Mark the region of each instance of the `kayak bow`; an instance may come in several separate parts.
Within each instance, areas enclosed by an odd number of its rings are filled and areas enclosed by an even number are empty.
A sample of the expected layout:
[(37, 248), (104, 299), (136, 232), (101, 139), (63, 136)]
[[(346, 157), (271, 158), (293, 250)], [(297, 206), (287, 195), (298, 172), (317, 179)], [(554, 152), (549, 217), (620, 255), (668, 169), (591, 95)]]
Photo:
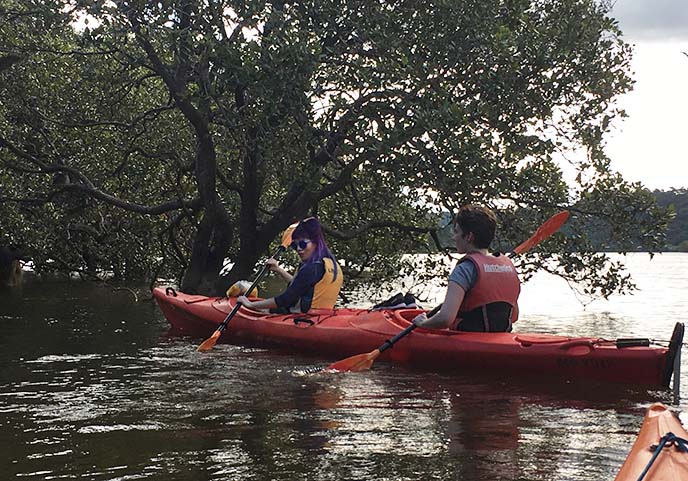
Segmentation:
[(616, 477), (614, 481), (675, 481), (688, 480), (688, 434), (681, 424), (680, 420), (661, 403), (655, 403), (648, 408), (638, 436), (628, 456)]

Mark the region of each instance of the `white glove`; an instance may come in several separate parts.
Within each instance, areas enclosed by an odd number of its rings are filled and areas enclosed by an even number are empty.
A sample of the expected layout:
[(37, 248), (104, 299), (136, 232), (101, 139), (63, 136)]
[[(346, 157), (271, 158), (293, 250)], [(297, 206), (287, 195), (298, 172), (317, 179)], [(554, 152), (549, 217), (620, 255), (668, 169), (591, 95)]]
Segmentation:
[(426, 313), (421, 313), (412, 320), (412, 323), (419, 327), (423, 327), (422, 326), (428, 319)]

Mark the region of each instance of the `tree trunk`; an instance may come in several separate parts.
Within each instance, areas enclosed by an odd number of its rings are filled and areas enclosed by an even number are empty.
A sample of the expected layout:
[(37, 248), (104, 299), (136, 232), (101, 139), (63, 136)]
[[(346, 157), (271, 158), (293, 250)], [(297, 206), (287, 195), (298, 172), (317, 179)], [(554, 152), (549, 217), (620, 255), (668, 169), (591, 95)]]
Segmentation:
[(219, 274), (223, 266), (224, 260), (228, 253), (231, 244), (232, 232), (231, 226), (218, 221), (213, 215), (206, 211), (203, 216), (193, 243), (191, 258), (182, 280), (181, 290), (187, 293), (209, 295), (220, 295), (224, 293), (219, 291)]
[(23, 273), (20, 262), (21, 254), (12, 248), (0, 247), (0, 286), (13, 287), (20, 285), (22, 283)]

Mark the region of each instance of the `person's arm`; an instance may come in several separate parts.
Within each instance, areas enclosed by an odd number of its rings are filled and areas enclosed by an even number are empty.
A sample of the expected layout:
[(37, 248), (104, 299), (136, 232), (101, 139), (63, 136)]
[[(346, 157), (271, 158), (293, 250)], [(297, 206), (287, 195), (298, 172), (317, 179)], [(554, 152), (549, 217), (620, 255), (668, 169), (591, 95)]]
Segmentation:
[(473, 262), (469, 261), (459, 262), (455, 267), (449, 277), (446, 295), (440, 311), (429, 319), (427, 318), (425, 312), (412, 320), (416, 325), (431, 328), (444, 328), (448, 327), (453, 323), (457, 316), (466, 294), (475, 284), (477, 280), (477, 271)]
[(449, 282), (445, 298), (440, 311), (428, 319), (425, 313), (419, 315), (412, 321), (419, 327), (440, 329), (449, 327), (456, 318), (465, 295), (464, 289), (455, 282)]
[(312, 290), (314, 285), (321, 280), (324, 274), (324, 264), (320, 262), (302, 265), (299, 269), (298, 272), (291, 283), (284, 292), (274, 298), (277, 307), (285, 308), (289, 308), (293, 306), (310, 290)]
[(240, 296), (236, 299), (238, 303), (245, 307), (253, 310), (268, 309), (273, 309), (277, 307), (277, 305), (274, 298), (271, 298), (258, 301), (251, 301), (245, 296)]
[(519, 314), (519, 308), (518, 303), (514, 306), (513, 311), (513, 318), (512, 322), (516, 322), (518, 320)]
[(266, 263), (272, 271), (280, 275), (287, 283), (291, 283), (293, 280), (293, 276), (279, 265), (278, 261), (274, 259), (269, 259)]

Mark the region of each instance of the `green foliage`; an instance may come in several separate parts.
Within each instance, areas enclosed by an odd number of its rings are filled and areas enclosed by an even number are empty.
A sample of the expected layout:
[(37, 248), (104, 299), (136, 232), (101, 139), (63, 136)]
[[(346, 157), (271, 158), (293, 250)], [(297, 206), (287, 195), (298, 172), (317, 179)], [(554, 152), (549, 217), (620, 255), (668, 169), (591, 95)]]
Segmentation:
[[(615, 246), (658, 248), (667, 218), (640, 186), (626, 183), (610, 169), (600, 143), (613, 118), (624, 115), (615, 107), (614, 98), (630, 89), (630, 50), (604, 6), (591, 0), (372, 2), (360, 0), (277, 1), (81, 2), (0, 0), (0, 13), (11, 20), (0, 25), (0, 51), (21, 59), (0, 71), (0, 160), (2, 240), (24, 244), (40, 270), (55, 268), (93, 272), (105, 270), (124, 277), (164, 275), (179, 278), (185, 291), (218, 291), (238, 277), (246, 277), (290, 222), (316, 212), (323, 221), (336, 254), (345, 261), (349, 279), (381, 280), (417, 268), (401, 257), (404, 252), (436, 249), (424, 234), (435, 229), (442, 212), (472, 201), (498, 209), (501, 225), (497, 246), (514, 246), (530, 235), (540, 223), (563, 206), (574, 206), (578, 215), (567, 232), (521, 260), (526, 274), (543, 265), (605, 294), (628, 285), (606, 258), (591, 253), (588, 229), (604, 227)], [(581, 149), (589, 155), (573, 164), (579, 175), (575, 189), (567, 188), (556, 160), (568, 149)], [(217, 277), (226, 257), (235, 263), (228, 278)], [(72, 24), (77, 16), (89, 22), (76, 31)], [(564, 250), (580, 252), (577, 258), (555, 256)]]

